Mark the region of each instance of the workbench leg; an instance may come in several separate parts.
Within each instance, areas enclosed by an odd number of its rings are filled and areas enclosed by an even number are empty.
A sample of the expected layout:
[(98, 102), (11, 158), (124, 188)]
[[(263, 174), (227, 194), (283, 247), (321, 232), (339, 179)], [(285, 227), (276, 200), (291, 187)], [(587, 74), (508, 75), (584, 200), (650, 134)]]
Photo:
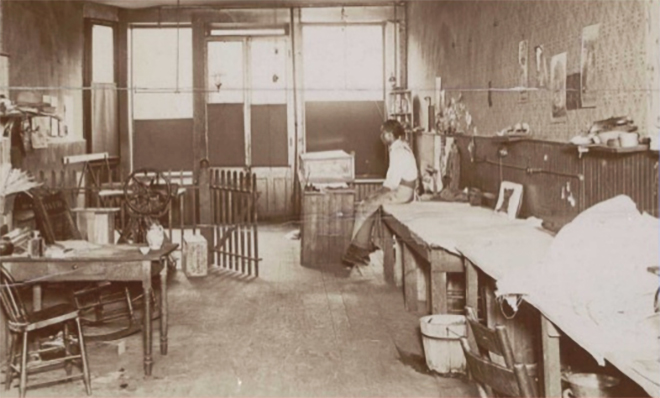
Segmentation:
[(416, 312), (418, 308), (418, 296), (417, 281), (418, 277), (417, 273), (419, 272), (416, 260), (410, 248), (406, 245), (402, 243), (403, 251), (403, 267), (404, 289), (404, 300), (407, 311)]
[(478, 272), (474, 264), (468, 259), (464, 259), (464, 261), (466, 272), (466, 306), (470, 307), (474, 309), (474, 311), (478, 311)]
[(384, 276), (385, 282), (391, 284), (395, 284), (394, 273), (395, 262), (394, 243), (393, 235), (391, 231), (381, 222), (382, 233), (381, 242), (381, 247), (383, 251), (383, 260)]
[(394, 256), (393, 275), (394, 285), (397, 287), (402, 287), (403, 283), (403, 244), (402, 240), (398, 236), (394, 236)]
[(441, 271), (442, 265), (436, 262), (431, 262), (430, 267), (430, 272), (431, 278), (430, 282), (431, 286), (430, 292), (431, 310), (433, 314), (448, 314), (448, 289), (447, 291), (448, 276), (447, 272)]
[(541, 335), (543, 355), (543, 396), (548, 397), (558, 397), (562, 395), (561, 384), (560, 340), (560, 333), (556, 328), (545, 316), (541, 315)]

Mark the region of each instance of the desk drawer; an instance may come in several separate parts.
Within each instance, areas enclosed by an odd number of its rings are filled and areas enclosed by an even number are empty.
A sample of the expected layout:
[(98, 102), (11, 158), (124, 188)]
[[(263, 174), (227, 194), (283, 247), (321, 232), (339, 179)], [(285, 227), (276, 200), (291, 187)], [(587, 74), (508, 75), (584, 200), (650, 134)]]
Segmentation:
[[(75, 262), (61, 262), (51, 263), (35, 262), (33, 263), (5, 263), (3, 264), (9, 271), (17, 281), (47, 282), (51, 281), (56, 282), (105, 280), (126, 281), (142, 281), (144, 273), (142, 264), (134, 262), (126, 263), (97, 263)], [(151, 276), (159, 273), (162, 268), (161, 263), (152, 263), (151, 270)]]

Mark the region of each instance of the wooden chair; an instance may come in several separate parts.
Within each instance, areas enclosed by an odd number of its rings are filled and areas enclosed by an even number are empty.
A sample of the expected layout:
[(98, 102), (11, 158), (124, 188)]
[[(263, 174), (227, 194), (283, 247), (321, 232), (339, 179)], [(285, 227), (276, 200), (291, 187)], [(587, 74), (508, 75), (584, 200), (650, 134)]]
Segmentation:
[[(474, 342), (470, 343), (465, 337), (460, 340), (466, 358), (467, 370), (477, 384), (480, 396), (485, 397), (499, 396), (504, 395), (514, 397), (537, 397), (535, 382), (529, 374), (525, 365), (515, 363), (513, 353), (505, 326), (498, 326), (494, 329), (489, 328), (478, 322), (475, 310), (466, 306), (467, 320)], [(497, 355), (504, 361), (494, 361), (493, 354)]]
[(34, 209), (38, 227), (44, 239), (47, 244), (53, 244), (57, 240), (61, 241), (73, 239), (79, 241), (82, 237), (73, 217), (70, 207), (63, 191), (57, 191), (53, 193), (49, 192), (43, 192), (35, 193), (34, 198)]
[[(0, 296), (3, 308), (7, 316), (8, 329), (11, 335), (11, 345), (8, 353), (5, 386), (5, 391), (10, 388), (14, 375), (18, 375), (20, 379), (19, 388), (19, 396), (24, 398), (28, 385), (28, 374), (45, 372), (56, 365), (61, 365), (65, 368), (66, 376), (53, 380), (35, 383), (31, 388), (67, 381), (82, 379), (87, 393), (91, 395), (91, 382), (87, 356), (81, 324), (80, 313), (72, 304), (61, 304), (28, 313), (17, 290), (15, 281), (6, 269), (0, 264)], [(61, 326), (64, 349), (64, 355), (48, 360), (28, 364), (28, 355), (41, 354), (49, 350), (41, 349), (29, 351), (29, 341), (30, 333), (49, 327)], [(77, 330), (77, 339), (78, 353), (72, 352), (69, 330), (70, 323), (75, 323)], [(72, 366), (76, 362), (81, 368), (81, 374), (71, 375)]]

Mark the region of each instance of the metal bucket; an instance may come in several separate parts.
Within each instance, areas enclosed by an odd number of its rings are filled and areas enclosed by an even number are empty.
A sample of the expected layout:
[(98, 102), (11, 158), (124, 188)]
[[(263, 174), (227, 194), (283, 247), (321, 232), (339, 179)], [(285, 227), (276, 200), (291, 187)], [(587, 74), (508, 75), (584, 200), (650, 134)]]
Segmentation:
[(576, 373), (565, 376), (565, 380), (569, 383), (569, 388), (565, 389), (562, 395), (564, 398), (575, 397), (587, 397), (591, 398), (600, 397), (616, 397), (615, 390), (619, 383), (619, 379), (615, 377), (593, 373)]

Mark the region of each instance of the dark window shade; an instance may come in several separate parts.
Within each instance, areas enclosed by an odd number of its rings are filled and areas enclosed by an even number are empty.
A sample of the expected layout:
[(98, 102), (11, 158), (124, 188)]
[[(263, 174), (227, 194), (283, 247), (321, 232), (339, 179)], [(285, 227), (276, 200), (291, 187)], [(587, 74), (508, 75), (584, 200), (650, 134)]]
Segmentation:
[(252, 166), (265, 167), (288, 166), (287, 119), (287, 109), (285, 104), (279, 105), (251, 105), (251, 142)]
[(306, 102), (305, 109), (306, 148), (307, 152), (334, 150), (343, 150), (347, 152), (355, 152), (355, 176), (384, 177), (387, 169), (387, 155), (386, 150), (380, 139), (380, 127), (383, 122), (384, 103), (380, 101), (361, 101), (357, 102)]
[(193, 119), (163, 119), (159, 120), (134, 120), (134, 169), (150, 167), (160, 170), (191, 170), (193, 166), (193, 154), (192, 145)]
[(243, 104), (207, 104), (207, 121), (209, 161), (211, 166), (218, 167), (240, 167), (245, 166), (245, 148), (244, 115)]

